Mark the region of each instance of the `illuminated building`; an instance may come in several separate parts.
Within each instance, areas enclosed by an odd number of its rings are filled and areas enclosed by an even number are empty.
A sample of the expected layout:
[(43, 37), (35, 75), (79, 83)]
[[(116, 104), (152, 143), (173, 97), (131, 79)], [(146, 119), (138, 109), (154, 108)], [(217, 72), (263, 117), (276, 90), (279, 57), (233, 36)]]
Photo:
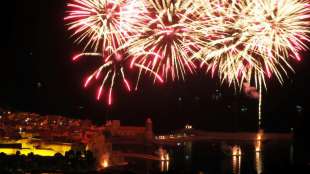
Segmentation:
[(145, 127), (133, 126), (121, 126), (121, 124), (119, 120), (113, 120), (107, 121), (106, 126), (106, 130), (108, 130), (111, 134), (112, 136), (119, 137), (133, 137), (138, 138), (136, 137), (144, 138), (147, 140), (152, 141), (153, 139), (152, 121), (151, 120), (149, 117), (146, 121)]
[(18, 151), (23, 155), (28, 155), (29, 153), (33, 153), (34, 155), (47, 156), (53, 156), (57, 153), (59, 153), (65, 156), (65, 152), (71, 150), (72, 144), (68, 143), (64, 143), (46, 142), (42, 140), (36, 139), (21, 139), (14, 141), (16, 140), (1, 141), (1, 144), (3, 148), (0, 148), (0, 153), (4, 153), (8, 155), (15, 155)]

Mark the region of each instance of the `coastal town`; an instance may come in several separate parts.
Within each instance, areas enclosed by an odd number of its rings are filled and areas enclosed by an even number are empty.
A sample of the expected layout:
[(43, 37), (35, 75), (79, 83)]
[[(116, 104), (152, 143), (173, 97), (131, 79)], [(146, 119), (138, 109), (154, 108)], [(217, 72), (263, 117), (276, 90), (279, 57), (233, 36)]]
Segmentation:
[[(0, 152), (9, 155), (19, 154), (24, 155), (32, 154), (42, 156), (54, 156), (58, 154), (65, 156), (67, 152), (71, 150), (75, 151), (84, 152), (88, 151), (92, 152), (96, 162), (96, 169), (102, 169), (110, 166), (127, 164), (125, 158), (141, 158), (159, 161), (166, 161), (170, 158), (166, 151), (160, 148), (153, 142), (154, 138), (151, 119), (147, 119), (144, 126), (123, 126), (119, 120), (108, 120), (104, 125), (95, 125), (89, 120), (85, 120), (71, 119), (66, 117), (54, 115), (42, 116), (35, 113), (20, 112), (2, 111), (0, 117)], [(142, 152), (140, 149), (144, 149)]]
[[(107, 120), (104, 124), (100, 125), (93, 124), (91, 120), (74, 119), (57, 115), (40, 115), (35, 113), (21, 112), (14, 112), (2, 109), (0, 115), (0, 156), (7, 161), (20, 158), (26, 160), (33, 160), (33, 155), (38, 160), (50, 159), (58, 161), (59, 167), (44, 166), (44, 172), (46, 169), (75, 172), (77, 170), (81, 171), (85, 170), (90, 171), (105, 171), (117, 169), (123, 166), (130, 166), (130, 162), (137, 160), (155, 161), (159, 164), (159, 168), (161, 172), (169, 171), (170, 164), (172, 159), (169, 149), (183, 149), (185, 158), (190, 160), (194, 141), (195, 142), (207, 141), (214, 145), (219, 144), (208, 148), (214, 151), (220, 151), (223, 155), (232, 157), (234, 170), (239, 172), (240, 166), (238, 168), (243, 152), (242, 148), (235, 142), (253, 142), (256, 156), (260, 157), (263, 142), (278, 141), (292, 141), (292, 133), (266, 133), (262, 130), (255, 132), (208, 132), (196, 129), (190, 124), (186, 124), (183, 129), (176, 130), (166, 134), (155, 135), (153, 129), (153, 124), (151, 119), (147, 118), (144, 125), (138, 126), (134, 126), (122, 125), (120, 120)], [(20, 170), (26, 171), (27, 167)], [(76, 166), (84, 166), (82, 169)], [(71, 164), (68, 166), (62, 164)]]

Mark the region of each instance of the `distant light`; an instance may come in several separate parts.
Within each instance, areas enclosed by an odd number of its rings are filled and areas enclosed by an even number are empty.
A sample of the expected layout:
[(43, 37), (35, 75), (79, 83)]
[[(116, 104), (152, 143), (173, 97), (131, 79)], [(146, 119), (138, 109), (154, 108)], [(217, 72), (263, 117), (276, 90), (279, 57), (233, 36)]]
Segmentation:
[(37, 82), (37, 88), (41, 88), (43, 86), (41, 82)]
[(241, 156), (242, 155), (241, 148), (239, 146), (235, 145), (232, 149), (232, 155), (235, 156)]
[(185, 124), (185, 129), (192, 129), (192, 125), (187, 124), (186, 126)]
[(26, 118), (25, 120), (26, 124), (30, 119), (31, 118)]
[(258, 134), (257, 136), (257, 140), (260, 141), (262, 139), (261, 135)]
[(165, 160), (168, 161), (170, 160), (169, 154), (167, 152), (165, 155)]
[(258, 143), (255, 148), (256, 153), (257, 152), (261, 152), (261, 145)]
[(241, 108), (241, 112), (247, 112), (248, 110), (249, 109), (245, 106), (242, 106)]
[(107, 160), (104, 160), (101, 164), (103, 168), (107, 168), (109, 165)]
[(263, 132), (258, 132), (257, 135), (256, 139), (257, 141), (261, 141), (263, 138), (263, 134), (264, 136)]
[(302, 106), (298, 105), (296, 105), (296, 108), (297, 112), (302, 112), (304, 110)]
[(221, 99), (222, 98), (222, 94), (220, 90), (216, 90), (215, 93), (216, 94), (213, 94), (212, 98), (217, 101)]
[(165, 139), (165, 136), (158, 136), (158, 139)]
[(180, 97), (179, 96), (178, 101), (182, 101), (182, 97)]

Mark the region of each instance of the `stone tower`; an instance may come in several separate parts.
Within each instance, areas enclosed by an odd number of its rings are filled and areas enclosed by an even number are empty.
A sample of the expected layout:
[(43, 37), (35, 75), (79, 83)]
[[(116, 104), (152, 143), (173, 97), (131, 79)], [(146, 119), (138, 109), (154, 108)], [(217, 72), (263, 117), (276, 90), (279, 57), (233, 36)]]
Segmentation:
[(152, 120), (149, 118), (147, 118), (145, 127), (146, 129), (145, 128), (146, 133), (145, 131), (146, 140), (148, 141), (152, 141), (153, 139), (153, 135)]

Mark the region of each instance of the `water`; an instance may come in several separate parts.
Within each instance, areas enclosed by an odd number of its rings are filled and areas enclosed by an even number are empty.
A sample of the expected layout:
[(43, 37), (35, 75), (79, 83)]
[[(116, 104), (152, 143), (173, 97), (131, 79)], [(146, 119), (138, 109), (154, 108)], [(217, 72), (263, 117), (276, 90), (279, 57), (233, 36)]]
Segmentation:
[[(281, 170), (285, 170), (285, 168), (293, 165), (293, 147), (291, 143), (287, 141), (268, 141), (263, 143), (255, 142), (216, 142), (205, 141), (201, 142), (191, 142), (181, 143), (177, 146), (169, 147), (165, 147), (169, 152), (171, 160), (169, 161), (156, 162), (146, 161), (136, 161), (132, 163), (133, 168), (140, 168), (135, 171), (138, 173), (150, 173), (163, 172), (209, 174), (244, 174), (269, 173)], [(241, 148), (241, 155), (233, 156), (231, 151), (226, 147), (235, 146), (235, 145)]]

